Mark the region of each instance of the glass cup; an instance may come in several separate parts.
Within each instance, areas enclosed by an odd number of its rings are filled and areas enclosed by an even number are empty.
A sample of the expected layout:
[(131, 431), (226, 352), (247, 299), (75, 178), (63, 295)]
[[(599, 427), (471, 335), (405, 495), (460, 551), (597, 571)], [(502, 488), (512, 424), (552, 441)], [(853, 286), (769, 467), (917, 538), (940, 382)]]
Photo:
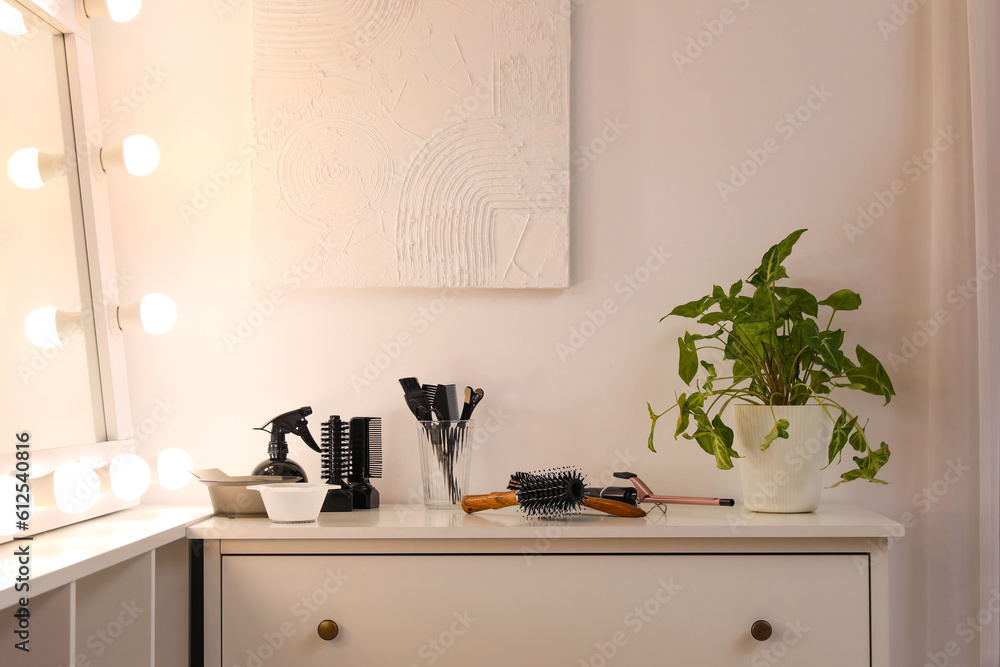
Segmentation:
[(456, 420), (452, 421), (417, 421), (421, 466), (424, 506), (433, 509), (454, 509), (460, 507), (462, 497), (466, 494), (469, 482), (470, 463), (474, 424), (473, 420)]

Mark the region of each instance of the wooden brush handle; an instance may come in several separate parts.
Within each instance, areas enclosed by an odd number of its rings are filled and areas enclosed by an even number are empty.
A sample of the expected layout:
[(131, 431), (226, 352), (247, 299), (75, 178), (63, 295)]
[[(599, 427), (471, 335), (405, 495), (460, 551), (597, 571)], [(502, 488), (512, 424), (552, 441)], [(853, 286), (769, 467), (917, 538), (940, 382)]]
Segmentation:
[(584, 496), (582, 502), (584, 506), (610, 514), (625, 517), (637, 518), (646, 516), (646, 512), (642, 509), (633, 505), (615, 500), (609, 499)]
[(489, 509), (499, 509), (517, 504), (517, 491), (506, 491), (504, 492), (496, 492), (484, 495), (469, 495), (462, 498), (461, 505), (464, 511), (468, 513)]

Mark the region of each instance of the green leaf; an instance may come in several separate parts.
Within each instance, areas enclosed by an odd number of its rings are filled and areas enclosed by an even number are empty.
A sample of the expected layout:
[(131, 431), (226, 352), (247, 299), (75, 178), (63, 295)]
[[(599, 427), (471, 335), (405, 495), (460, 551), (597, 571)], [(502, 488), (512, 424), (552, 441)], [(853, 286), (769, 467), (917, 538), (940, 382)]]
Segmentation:
[(796, 321), (802, 319), (803, 314), (814, 317), (818, 316), (818, 307), (816, 297), (805, 289), (786, 287), (775, 287), (774, 292), (779, 298), (776, 307), (779, 316), (788, 317)]
[(705, 451), (715, 456), (718, 469), (724, 470), (733, 468), (732, 458), (738, 458), (737, 452), (732, 448), (733, 438), (733, 431), (722, 422), (720, 415), (716, 415), (715, 419), (710, 422), (705, 412), (699, 409), (694, 412), (698, 425), (698, 429), (692, 436)]
[(656, 451), (654, 445), (654, 434), (657, 421), (659, 418), (666, 414), (666, 411), (660, 414), (656, 414), (653, 410), (650, 403), (647, 401), (647, 406), (650, 418), (652, 423), (651, 424), (650, 432), (648, 438), (648, 448), (655, 453)]
[(861, 346), (857, 345), (856, 352), (859, 364), (856, 368), (852, 365), (846, 369), (846, 375), (852, 383), (863, 385), (861, 390), (871, 394), (882, 395), (885, 399), (885, 404), (890, 401), (895, 392), (887, 373), (881, 363)]
[(782, 278), (788, 277), (782, 263), (790, 254), (794, 245), (806, 229), (801, 229), (792, 233), (780, 242), (771, 247), (764, 255), (760, 266), (753, 272), (748, 280), (750, 284), (758, 287), (769, 283), (773, 283)]
[(686, 384), (690, 384), (697, 372), (698, 368), (698, 357), (694, 339), (688, 332), (683, 338), (678, 338), (678, 344), (680, 353), (679, 360), (679, 374), (681, 378)]
[(741, 293), (743, 286), (743, 280), (739, 280), (730, 287), (728, 295), (730, 299), (734, 299)]
[(787, 430), (790, 423), (785, 419), (780, 419), (775, 422), (774, 428), (765, 436), (765, 441), (761, 447), (761, 451), (766, 451), (774, 440), (780, 438), (787, 439), (789, 436)]
[(870, 482), (882, 484), (889, 484), (883, 480), (877, 478), (876, 476), (881, 469), (887, 462), (890, 456), (890, 451), (888, 445), (883, 441), (878, 450), (871, 451), (864, 457), (853, 457), (858, 468), (846, 472), (841, 476), (841, 480), (834, 484), (831, 488), (838, 486), (843, 483), (852, 481), (856, 479), (865, 479)]
[(733, 315), (725, 312), (714, 312), (710, 313), (707, 313), (698, 320), (699, 323), (713, 326), (723, 321), (730, 321), (733, 319)]
[(832, 294), (818, 304), (830, 307), (836, 311), (849, 311), (858, 309), (862, 303), (860, 295), (848, 289), (842, 289)]
[(669, 314), (660, 319), (662, 320), (672, 316), (679, 316), (689, 318), (696, 318), (700, 317), (713, 305), (719, 301), (719, 299), (707, 296), (675, 307)]
[(718, 300), (722, 300), (720, 299), (726, 298), (727, 294), (720, 285), (714, 285), (713, 288), (712, 298)]
[(847, 443), (849, 435), (849, 430), (845, 428), (848, 415), (846, 410), (842, 410), (834, 425), (828, 452), (828, 465), (832, 464), (835, 458), (839, 456), (842, 450)]
[[(843, 341), (843, 330), (819, 332), (814, 322), (811, 327), (807, 327), (804, 333), (806, 343), (821, 359), (825, 369), (836, 375), (843, 373), (844, 359), (844, 353), (839, 349)], [(805, 319), (804, 324), (812, 321)]]

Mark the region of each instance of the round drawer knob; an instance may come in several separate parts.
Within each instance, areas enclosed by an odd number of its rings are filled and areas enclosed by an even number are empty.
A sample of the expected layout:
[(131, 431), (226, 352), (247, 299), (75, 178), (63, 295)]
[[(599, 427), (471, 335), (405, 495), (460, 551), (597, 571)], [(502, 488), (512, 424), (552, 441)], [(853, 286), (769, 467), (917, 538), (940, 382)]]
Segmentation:
[(339, 626), (334, 621), (327, 619), (319, 623), (317, 630), (318, 634), (323, 640), (330, 641), (337, 637), (339, 633)]
[(754, 639), (758, 641), (766, 641), (772, 636), (772, 628), (769, 622), (762, 620), (756, 620), (751, 627), (751, 634)]

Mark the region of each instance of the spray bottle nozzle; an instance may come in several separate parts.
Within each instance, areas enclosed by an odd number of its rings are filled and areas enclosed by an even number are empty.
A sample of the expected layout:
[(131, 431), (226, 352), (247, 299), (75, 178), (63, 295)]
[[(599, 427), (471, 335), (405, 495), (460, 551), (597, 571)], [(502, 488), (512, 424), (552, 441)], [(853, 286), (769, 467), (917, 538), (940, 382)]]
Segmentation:
[[(254, 429), (270, 432), (269, 453), (272, 460), (283, 460), (287, 455), (287, 445), (285, 437), (286, 433), (292, 433), (302, 438), (306, 445), (317, 452), (321, 451), (308, 429), (306, 417), (312, 414), (312, 407), (306, 406), (299, 409), (282, 414), (274, 418), (261, 427)], [(267, 429), (267, 425), (271, 425), (271, 430)]]

